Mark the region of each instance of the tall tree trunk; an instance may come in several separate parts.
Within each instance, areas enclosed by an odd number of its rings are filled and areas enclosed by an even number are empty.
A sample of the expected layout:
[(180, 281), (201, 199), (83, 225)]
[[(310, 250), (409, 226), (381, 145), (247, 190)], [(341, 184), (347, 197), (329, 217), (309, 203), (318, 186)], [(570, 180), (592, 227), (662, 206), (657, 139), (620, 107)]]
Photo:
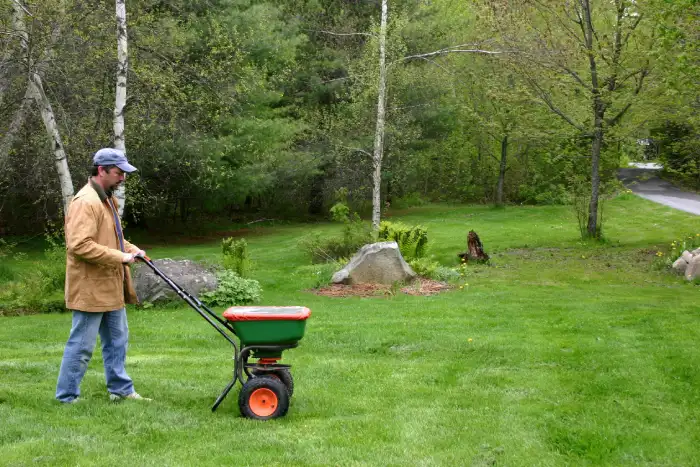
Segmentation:
[(387, 0), (382, 0), (381, 19), (379, 41), (379, 86), (375, 135), (373, 158), (373, 204), (372, 227), (375, 232), (379, 231), (379, 226), (381, 215), (381, 173), (383, 154), (383, 147), (385, 128), (386, 96), (386, 41), (387, 19)]
[(507, 134), (506, 134), (502, 137), (501, 148), (501, 154), (499, 172), (498, 185), (497, 185), (496, 204), (499, 206), (503, 205), (503, 200), (504, 182), (507, 165), (508, 136)]
[(61, 188), (64, 213), (66, 213), (74, 194), (74, 189), (65, 151), (60, 135), (57, 123), (49, 100), (44, 90), (41, 79), (37, 73), (31, 73), (30, 78), (30, 84), (35, 102), (39, 108), (50, 142), (54, 155), (54, 160)]
[(587, 233), (590, 238), (598, 238), (600, 234), (598, 227), (598, 215), (599, 195), (600, 177), (599, 168), (600, 156), (604, 134), (604, 130), (603, 125), (606, 106), (601, 96), (598, 78), (597, 66), (593, 46), (594, 33), (591, 15), (590, 0), (583, 0), (581, 4), (583, 11), (583, 18), (585, 34), (585, 43), (589, 59), (589, 66), (591, 74), (592, 108), (594, 120), (594, 125), (593, 138), (591, 150), (591, 198), (589, 204), (588, 214)]
[[(116, 0), (117, 38), (118, 63), (117, 68), (115, 101), (114, 118), (113, 122), (114, 136), (114, 147), (126, 152), (124, 130), (124, 108), (126, 104), (127, 79), (128, 65), (128, 42), (126, 16), (125, 0)], [(118, 205), (119, 215), (122, 217), (126, 199), (125, 185), (121, 184), (116, 191), (115, 195), (118, 201)]]
[[(49, 100), (45, 92), (40, 74), (40, 67), (34, 64), (29, 47), (29, 38), (24, 21), (25, 10), (20, 0), (13, 0), (13, 21), (15, 28), (19, 35), (22, 50), (26, 58), (28, 81), (28, 92), (36, 103), (40, 111), (50, 142), (54, 155), (54, 159), (62, 194), (62, 202), (65, 214), (74, 194), (74, 190), (65, 152), (53, 111)], [(58, 35), (58, 29), (54, 31), (54, 40)]]

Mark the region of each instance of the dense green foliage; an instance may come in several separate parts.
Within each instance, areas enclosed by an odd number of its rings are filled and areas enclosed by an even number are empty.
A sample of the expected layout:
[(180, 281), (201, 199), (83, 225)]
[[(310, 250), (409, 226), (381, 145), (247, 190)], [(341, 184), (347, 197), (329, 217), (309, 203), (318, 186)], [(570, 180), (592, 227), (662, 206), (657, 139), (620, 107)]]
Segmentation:
[[(172, 1), (134, 0), (127, 3), (130, 54), (126, 114), (126, 147), (130, 160), (141, 170), (128, 180), (126, 221), (152, 230), (195, 225), (207, 218), (301, 218), (325, 214), (344, 189), (347, 206), (365, 216), (371, 204), (371, 156), (376, 114), (378, 4), (371, 2), (321, 2), (313, 0), (180, 0)], [(387, 121), (382, 178), (382, 206), (407, 206), (433, 201), (557, 204), (571, 202), (579, 184), (590, 184), (590, 101), (572, 76), (589, 80), (585, 56), (569, 41), (557, 15), (562, 2), (485, 2), (391, 0), (389, 4)], [(116, 53), (113, 4), (59, 0), (25, 0), (31, 48), (23, 53), (13, 32), (11, 0), (0, 1), (0, 42), (0, 149), (9, 134), (26, 90), (26, 65), (37, 62), (61, 132), (76, 190), (84, 183), (92, 154), (100, 147), (111, 145)], [(625, 48), (619, 86), (603, 96), (611, 117), (623, 110), (621, 118), (606, 128), (600, 167), (602, 181), (611, 180), (619, 163), (642, 155), (638, 141), (658, 137), (669, 171), (696, 185), (698, 178), (698, 2), (690, 0), (677, 1), (647, 0), (627, 3), (626, 29), (641, 19)], [(59, 190), (46, 132), (35, 108), (30, 107), (8, 150), (0, 156), (0, 233), (41, 232), (47, 221), (60, 218)], [(602, 45), (597, 57), (606, 86), (611, 75), (606, 37), (613, 37), (614, 1), (596, 6), (593, 19)], [(563, 63), (574, 75), (540, 69), (552, 47), (561, 51)], [(560, 109), (581, 123), (583, 130), (568, 125), (546, 105), (536, 83)], [(445, 53), (421, 57), (417, 55), (462, 46), (507, 54)], [(668, 123), (684, 130), (681, 134), (662, 131)], [(496, 26), (489, 19), (506, 7)], [(547, 37), (533, 31), (550, 31)]]

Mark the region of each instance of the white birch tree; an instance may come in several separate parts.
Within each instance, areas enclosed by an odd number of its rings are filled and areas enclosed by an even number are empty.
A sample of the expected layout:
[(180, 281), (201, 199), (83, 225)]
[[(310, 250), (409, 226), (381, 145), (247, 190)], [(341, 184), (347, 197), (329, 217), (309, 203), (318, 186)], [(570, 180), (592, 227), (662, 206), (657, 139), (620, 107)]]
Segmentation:
[[(124, 151), (126, 154), (125, 137), (124, 110), (126, 102), (128, 63), (128, 42), (125, 0), (116, 0), (117, 40), (117, 57), (118, 59), (116, 81), (115, 104), (113, 124), (114, 136), (114, 148)], [(125, 185), (121, 184), (117, 189), (115, 195), (118, 201), (118, 205), (119, 215), (122, 216), (126, 199)]]
[[(31, 96), (39, 109), (50, 143), (54, 156), (54, 161), (56, 168), (62, 195), (62, 202), (65, 214), (74, 194), (74, 189), (65, 151), (52, 107), (44, 89), (41, 75), (43, 64), (34, 62), (30, 48), (29, 36), (25, 23), (26, 8), (20, 0), (13, 0), (13, 25), (19, 37), (22, 52), (24, 56), (28, 82), (27, 96)], [(56, 38), (61, 32), (57, 26), (53, 33), (52, 44)], [(51, 52), (47, 50), (45, 56)]]
[(378, 231), (381, 215), (381, 175), (385, 127), (386, 99), (386, 84), (387, 78), (386, 55), (386, 43), (388, 8), (387, 0), (382, 0), (381, 20), (379, 38), (379, 83), (377, 107), (377, 112), (373, 156), (373, 204), (372, 227), (375, 232)]

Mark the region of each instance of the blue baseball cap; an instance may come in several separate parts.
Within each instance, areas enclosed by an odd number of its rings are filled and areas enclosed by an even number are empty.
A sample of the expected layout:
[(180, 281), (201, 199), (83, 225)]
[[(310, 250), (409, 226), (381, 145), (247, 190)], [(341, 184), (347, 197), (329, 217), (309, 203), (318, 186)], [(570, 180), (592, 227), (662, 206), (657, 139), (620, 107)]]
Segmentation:
[(114, 165), (126, 173), (131, 173), (138, 170), (130, 164), (129, 164), (124, 152), (118, 149), (110, 148), (105, 148), (98, 150), (94, 155), (93, 160), (94, 166), (103, 166)]

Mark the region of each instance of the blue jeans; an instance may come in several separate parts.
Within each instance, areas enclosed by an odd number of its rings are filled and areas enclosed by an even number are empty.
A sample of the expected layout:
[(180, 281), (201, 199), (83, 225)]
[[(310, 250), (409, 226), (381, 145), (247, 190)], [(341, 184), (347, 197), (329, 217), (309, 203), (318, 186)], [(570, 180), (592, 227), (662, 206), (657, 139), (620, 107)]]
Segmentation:
[(65, 348), (58, 378), (56, 393), (56, 399), (62, 402), (71, 402), (80, 395), (80, 383), (84, 376), (95, 346), (98, 332), (101, 340), (106, 382), (109, 393), (123, 396), (134, 392), (133, 383), (125, 369), (126, 352), (128, 344), (128, 327), (126, 309), (121, 309), (108, 312), (91, 312), (73, 311), (72, 326), (69, 338)]

